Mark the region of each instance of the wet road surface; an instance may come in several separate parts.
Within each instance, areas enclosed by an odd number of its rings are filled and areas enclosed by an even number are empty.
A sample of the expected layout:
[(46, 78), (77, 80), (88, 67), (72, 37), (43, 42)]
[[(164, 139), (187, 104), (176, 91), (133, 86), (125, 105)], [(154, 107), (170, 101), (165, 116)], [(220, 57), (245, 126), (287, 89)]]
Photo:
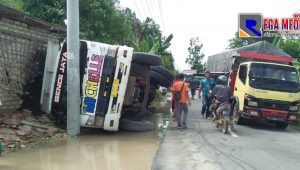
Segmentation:
[[(205, 119), (201, 119), (199, 113), (201, 105), (199, 99), (193, 101), (188, 118), (188, 129), (176, 129), (176, 123), (171, 121), (167, 130), (165, 129), (169, 123), (168, 119), (160, 114), (154, 114), (155, 127), (160, 127), (154, 131), (141, 133), (123, 132), (109, 133), (92, 130), (77, 138), (68, 141), (68, 144), (49, 148), (44, 148), (29, 152), (12, 154), (7, 157), (0, 157), (0, 170), (145, 170), (149, 169), (158, 170), (229, 170), (271, 170), (275, 169), (292, 170), (296, 170), (300, 169), (300, 133), (290, 128), (283, 130), (278, 129), (269, 125), (261, 124), (238, 126), (236, 132), (228, 135), (222, 134), (220, 129), (216, 129), (210, 121)], [(163, 140), (160, 146), (162, 137)]]
[(79, 138), (70, 140), (67, 145), (50, 148), (39, 149), (39, 150), (30, 152), (13, 154), (6, 158), (0, 158), (0, 169), (3, 170), (103, 170), (118, 170), (120, 169), (131, 170), (150, 169), (153, 158), (159, 146), (159, 138), (154, 137), (153, 133), (137, 133), (121, 132), (121, 133), (80, 136)]
[(144, 170), (151, 169), (152, 162), (159, 147), (160, 142), (164, 132), (163, 127), (166, 127), (167, 119), (162, 116), (162, 114), (154, 114), (155, 122), (155, 126), (160, 128), (150, 132), (132, 133), (134, 132), (116, 132), (112, 133), (106, 132), (100, 132), (97, 130), (93, 130), (86, 132), (78, 138), (70, 139), (66, 145), (49, 148), (44, 148), (29, 152), (23, 153), (15, 153), (4, 157), (0, 157), (0, 170), (122, 170)]
[(226, 170), (271, 170), (275, 169), (292, 170), (300, 170), (300, 133), (293, 129), (289, 128), (285, 130), (278, 129), (269, 125), (261, 124), (238, 126), (236, 132), (228, 135), (222, 134), (220, 129), (218, 129), (208, 120), (200, 118), (200, 99), (192, 101), (192, 107), (190, 107), (190, 113), (188, 117), (188, 129), (176, 129), (176, 123), (171, 122), (153, 164), (152, 169), (157, 170), (215, 170), (223, 169)]

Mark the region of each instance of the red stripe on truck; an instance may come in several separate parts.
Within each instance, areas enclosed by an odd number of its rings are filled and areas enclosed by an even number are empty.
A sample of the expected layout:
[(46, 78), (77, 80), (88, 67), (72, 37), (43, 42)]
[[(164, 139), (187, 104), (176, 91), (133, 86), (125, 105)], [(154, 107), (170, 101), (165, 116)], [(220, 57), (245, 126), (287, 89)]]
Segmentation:
[(267, 60), (276, 61), (287, 63), (290, 63), (295, 59), (291, 57), (289, 58), (290, 57), (285, 57), (273, 55), (260, 54), (254, 53), (245, 52), (241, 52), (239, 53), (241, 57), (252, 58)]

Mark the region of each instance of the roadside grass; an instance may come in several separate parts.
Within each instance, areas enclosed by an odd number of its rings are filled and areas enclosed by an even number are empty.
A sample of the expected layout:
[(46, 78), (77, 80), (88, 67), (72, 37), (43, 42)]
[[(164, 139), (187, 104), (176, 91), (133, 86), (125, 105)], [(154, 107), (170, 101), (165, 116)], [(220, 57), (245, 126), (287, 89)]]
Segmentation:
[(155, 108), (155, 112), (158, 113), (170, 114), (170, 112), (171, 104), (169, 103), (163, 104), (160, 102), (154, 101), (152, 105), (150, 106)]
[(300, 131), (300, 122), (296, 123), (298, 124), (291, 124), (290, 126), (295, 129), (299, 131)]
[(156, 92), (155, 98), (153, 102), (150, 107), (151, 107), (155, 108), (155, 112), (158, 113), (170, 114), (171, 103), (167, 102), (164, 102), (164, 99), (168, 96), (164, 94), (162, 94), (158, 89)]

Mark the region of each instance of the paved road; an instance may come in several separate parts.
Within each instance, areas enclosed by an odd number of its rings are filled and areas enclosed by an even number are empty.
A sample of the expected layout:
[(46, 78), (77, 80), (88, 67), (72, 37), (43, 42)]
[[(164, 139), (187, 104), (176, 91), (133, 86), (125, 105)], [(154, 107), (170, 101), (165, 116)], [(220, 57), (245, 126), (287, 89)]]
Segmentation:
[(199, 109), (200, 111), (200, 100), (194, 100), (190, 109), (190, 113), (188, 119), (188, 129), (176, 129), (176, 123), (170, 123), (169, 127), (164, 138), (152, 165), (152, 169), (157, 170), (192, 170), (196, 169), (203, 170), (207, 169), (242, 170), (274, 170), (272, 169), (296, 170), (300, 170), (300, 133), (295, 130), (289, 128), (285, 130), (280, 130), (269, 125), (257, 124), (249, 126), (238, 126), (236, 132), (229, 135), (222, 134), (220, 130), (214, 127), (210, 121), (200, 118)]

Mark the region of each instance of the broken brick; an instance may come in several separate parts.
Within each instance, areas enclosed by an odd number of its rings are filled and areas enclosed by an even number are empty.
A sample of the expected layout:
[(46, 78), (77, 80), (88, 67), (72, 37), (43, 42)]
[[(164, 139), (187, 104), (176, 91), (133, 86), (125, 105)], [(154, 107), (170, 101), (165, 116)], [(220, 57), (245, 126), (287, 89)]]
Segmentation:
[(58, 131), (58, 129), (53, 127), (47, 129), (47, 134), (51, 136)]
[(21, 136), (25, 136), (31, 133), (26, 131), (21, 130), (17, 130), (16, 133)]
[(32, 132), (32, 127), (27, 125), (23, 125), (18, 128), (21, 130), (27, 132)]
[(8, 128), (0, 128), (0, 134), (9, 135), (14, 135), (15, 133), (15, 131)]

